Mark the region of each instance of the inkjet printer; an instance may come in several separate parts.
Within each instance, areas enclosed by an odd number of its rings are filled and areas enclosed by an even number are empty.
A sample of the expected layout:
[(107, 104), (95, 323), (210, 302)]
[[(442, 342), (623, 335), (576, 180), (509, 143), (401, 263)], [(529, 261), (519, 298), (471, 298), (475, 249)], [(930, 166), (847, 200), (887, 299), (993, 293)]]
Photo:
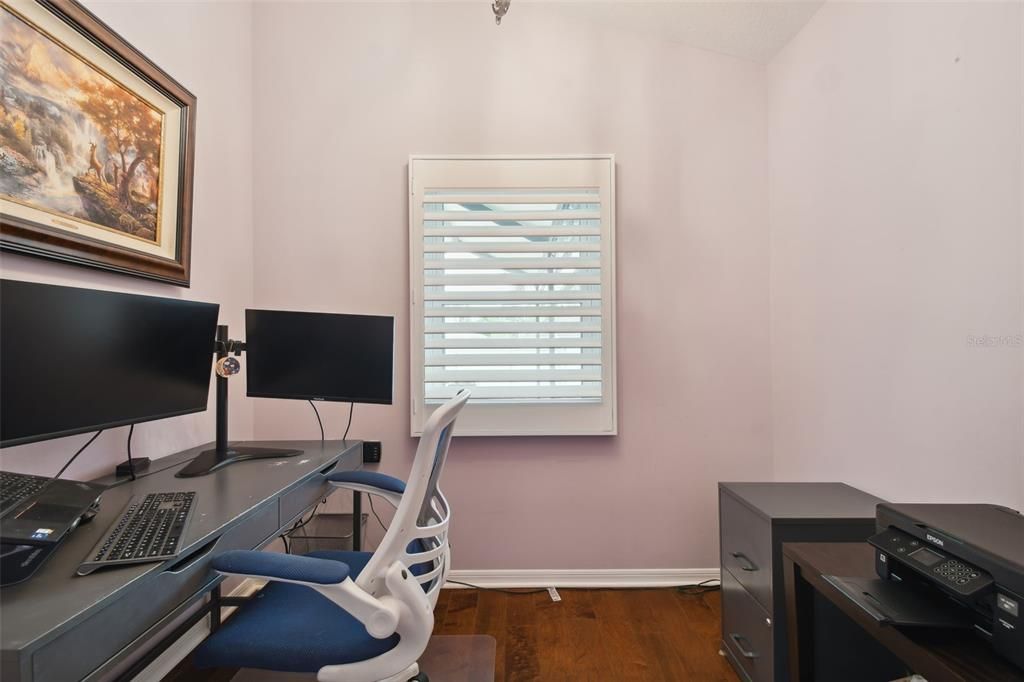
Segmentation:
[(878, 504), (876, 519), (878, 533), (868, 540), (877, 550), (875, 557), (876, 571), (882, 579), (921, 586), (922, 592), (940, 598), (945, 596), (963, 607), (973, 628), (991, 641), (995, 651), (1020, 667), (1024, 667), (1024, 516), (1009, 508), (982, 504), (883, 504)]

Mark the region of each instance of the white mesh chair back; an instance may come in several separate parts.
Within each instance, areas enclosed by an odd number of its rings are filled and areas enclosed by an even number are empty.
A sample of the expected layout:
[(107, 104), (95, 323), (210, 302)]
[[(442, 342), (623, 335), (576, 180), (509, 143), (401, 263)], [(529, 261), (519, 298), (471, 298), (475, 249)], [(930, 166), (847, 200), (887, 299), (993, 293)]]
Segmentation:
[(450, 555), (448, 541), (448, 530), (451, 511), (448, 503), (440, 488), (440, 482), (456, 418), (470, 396), (469, 390), (462, 390), (453, 398), (435, 410), (424, 426), (410, 475), (391, 523), (382, 541), (356, 582), (360, 587), (376, 596), (384, 589), (384, 578), (387, 570), (397, 559), (410, 569), (427, 594), (432, 606), (436, 604), (439, 592), (444, 583), (449, 570)]

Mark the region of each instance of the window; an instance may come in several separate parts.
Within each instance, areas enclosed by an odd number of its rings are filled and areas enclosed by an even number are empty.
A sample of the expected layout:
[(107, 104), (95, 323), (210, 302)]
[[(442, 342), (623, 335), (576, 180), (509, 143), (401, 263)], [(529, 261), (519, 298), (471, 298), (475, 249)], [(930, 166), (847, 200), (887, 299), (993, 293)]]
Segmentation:
[(410, 157), (410, 233), (412, 434), (419, 434), (431, 410), (463, 388), (470, 388), (473, 396), (460, 416), (459, 431), (461, 435), (612, 435), (616, 433), (615, 313), (614, 304), (614, 157), (607, 155), (570, 157)]

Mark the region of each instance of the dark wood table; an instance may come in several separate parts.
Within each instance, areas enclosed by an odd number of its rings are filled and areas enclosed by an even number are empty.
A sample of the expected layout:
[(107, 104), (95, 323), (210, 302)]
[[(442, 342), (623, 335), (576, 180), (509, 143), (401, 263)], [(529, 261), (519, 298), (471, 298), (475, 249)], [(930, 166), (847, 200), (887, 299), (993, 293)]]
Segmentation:
[[(877, 677), (862, 677), (852, 669), (861, 664), (901, 668), (904, 674), (912, 672), (922, 675), (930, 682), (1024, 682), (1024, 673), (996, 654), (988, 643), (975, 633), (962, 630), (903, 629), (880, 625), (822, 577), (828, 575), (847, 577), (875, 577), (873, 548), (866, 543), (785, 543), (783, 547), (784, 573), (792, 680), (853, 679), (886, 679)], [(822, 670), (830, 658), (844, 658), (842, 672)], [(827, 628), (820, 625), (822, 620), (829, 620)], [(836, 616), (846, 623), (836, 623)]]

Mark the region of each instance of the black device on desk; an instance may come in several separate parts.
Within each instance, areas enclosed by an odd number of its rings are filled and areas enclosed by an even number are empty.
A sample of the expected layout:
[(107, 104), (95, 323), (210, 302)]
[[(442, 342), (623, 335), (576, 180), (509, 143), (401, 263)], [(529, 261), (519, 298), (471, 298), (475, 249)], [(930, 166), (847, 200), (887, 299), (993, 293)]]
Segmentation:
[(77, 526), (83, 516), (97, 503), (105, 487), (95, 484), (62, 479), (54, 479), (10, 472), (0, 472), (0, 488), (3, 492), (3, 511), (0, 515), (0, 537), (5, 544), (44, 545), (57, 543)]
[(882, 578), (903, 583), (937, 600), (951, 600), (968, 614), (973, 628), (991, 641), (995, 651), (1024, 669), (1024, 620), (1021, 612), (1024, 607), (1024, 516), (1014, 510), (994, 505), (974, 504), (878, 504), (876, 521), (878, 532), (868, 540), (876, 548), (875, 563), (877, 573)]
[(50, 556), (62, 540), (84, 520), (89, 519), (97, 507), (104, 487), (89, 483), (9, 472), (0, 472), (0, 586), (16, 584), (30, 577)]

